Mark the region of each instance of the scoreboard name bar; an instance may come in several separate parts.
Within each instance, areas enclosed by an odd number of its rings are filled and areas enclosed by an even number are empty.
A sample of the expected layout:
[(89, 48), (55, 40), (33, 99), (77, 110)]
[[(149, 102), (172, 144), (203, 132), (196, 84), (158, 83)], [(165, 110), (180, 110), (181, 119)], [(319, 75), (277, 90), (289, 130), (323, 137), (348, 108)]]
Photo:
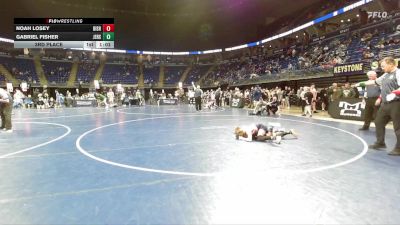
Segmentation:
[(38, 24), (33, 25), (29, 24), (18, 24), (20, 25), (15, 25), (14, 30), (16, 32), (114, 32), (114, 24), (80, 24), (66, 24), (68, 25), (60, 24), (55, 25), (53, 24), (46, 25)]
[(14, 44), (14, 48), (78, 48), (91, 49), (95, 49), (93, 48), (99, 49), (104, 48), (102, 49), (114, 48), (114, 42), (112, 41), (15, 41)]
[(20, 24), (44, 24), (42, 25), (51, 24), (114, 24), (114, 18), (14, 18), (14, 23), (15, 25)]
[(44, 40), (69, 41), (114, 41), (114, 33), (102, 32), (66, 32), (50, 33), (52, 32), (42, 33), (25, 32), (23, 33), (15, 33), (14, 40), (15, 41), (19, 41), (40, 40)]

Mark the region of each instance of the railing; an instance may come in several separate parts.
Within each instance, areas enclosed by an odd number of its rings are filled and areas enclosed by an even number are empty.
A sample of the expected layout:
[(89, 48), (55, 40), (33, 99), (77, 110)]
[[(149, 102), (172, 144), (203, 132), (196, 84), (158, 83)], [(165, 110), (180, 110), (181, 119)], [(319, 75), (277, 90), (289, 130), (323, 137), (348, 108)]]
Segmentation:
[(256, 84), (270, 83), (286, 81), (295, 80), (307, 79), (325, 77), (329, 77), (333, 76), (332, 69), (333, 71), (333, 66), (322, 66), (324, 67), (318, 66), (320, 67), (315, 67), (306, 69), (286, 71), (281, 73), (275, 74), (268, 74), (260, 75), (256, 77), (250, 79), (246, 79), (238, 80), (234, 82), (226, 83), (228, 82), (209, 84), (211, 83), (206, 83), (202, 85), (206, 88), (216, 87), (222, 84), (228, 84), (232, 86), (255, 85)]

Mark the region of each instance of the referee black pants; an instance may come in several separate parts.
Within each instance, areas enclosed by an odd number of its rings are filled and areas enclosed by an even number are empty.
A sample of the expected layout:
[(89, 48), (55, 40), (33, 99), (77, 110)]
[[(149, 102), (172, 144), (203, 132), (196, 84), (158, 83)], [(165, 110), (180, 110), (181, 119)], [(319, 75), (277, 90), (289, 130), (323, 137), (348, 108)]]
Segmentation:
[(400, 149), (400, 101), (392, 101), (394, 102), (387, 103), (383, 103), (379, 109), (377, 113), (376, 119), (375, 119), (377, 144), (384, 144), (385, 142), (385, 127), (391, 119), (393, 123), (395, 133), (397, 140), (395, 147)]
[(216, 103), (217, 107), (220, 107), (221, 105), (221, 101), (219, 97), (214, 98), (216, 99)]
[(0, 103), (0, 115), (2, 123), (1, 124), (1, 129), (5, 128), (5, 129), (9, 130), (12, 129), (11, 117), (12, 115), (12, 103)]
[(201, 97), (195, 97), (195, 104), (196, 110), (201, 110), (201, 101), (202, 101)]
[(365, 109), (364, 123), (364, 127), (369, 128), (371, 121), (373, 121), (375, 117), (379, 107), (374, 105), (377, 99), (377, 97), (371, 97), (373, 98), (368, 98), (364, 101), (366, 102)]

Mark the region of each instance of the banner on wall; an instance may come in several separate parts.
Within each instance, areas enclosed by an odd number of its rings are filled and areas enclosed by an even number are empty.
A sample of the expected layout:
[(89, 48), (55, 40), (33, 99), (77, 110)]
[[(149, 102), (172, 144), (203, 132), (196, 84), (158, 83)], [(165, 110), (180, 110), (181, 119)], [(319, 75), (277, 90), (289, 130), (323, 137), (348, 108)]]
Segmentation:
[(333, 70), (333, 74), (336, 75), (347, 75), (362, 74), (364, 71), (364, 63), (360, 62), (357, 63), (343, 64), (342, 64), (334, 66)]
[(238, 98), (234, 97), (232, 98), (231, 107), (236, 108), (243, 108), (244, 106), (244, 99), (242, 98)]
[(334, 101), (329, 104), (329, 108), (328, 112), (331, 117), (339, 119), (356, 120), (363, 121), (364, 119), (364, 112), (365, 106), (362, 101), (362, 99), (358, 99), (356, 98), (354, 99), (340, 99), (336, 101)]

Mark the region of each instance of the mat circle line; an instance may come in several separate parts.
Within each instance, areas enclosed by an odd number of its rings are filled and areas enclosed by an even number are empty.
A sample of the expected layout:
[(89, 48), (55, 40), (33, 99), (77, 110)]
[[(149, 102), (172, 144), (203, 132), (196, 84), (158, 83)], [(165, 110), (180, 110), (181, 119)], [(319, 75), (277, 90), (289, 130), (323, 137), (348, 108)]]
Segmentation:
[(24, 124), (28, 123), (29, 124), (42, 124), (59, 126), (65, 128), (67, 131), (62, 135), (56, 138), (46, 142), (36, 145), (14, 152), (3, 155), (0, 155), (0, 159), (4, 158), (25, 152), (33, 150), (38, 148), (60, 140), (65, 137), (71, 132), (71, 128), (68, 126), (62, 124), (45, 122), (14, 122), (14, 124), (20, 124), (20, 123)]
[[(165, 116), (163, 117), (158, 117), (144, 118), (125, 121), (110, 124), (101, 126), (87, 131), (82, 134), (77, 138), (76, 142), (76, 146), (79, 151), (86, 156), (94, 160), (107, 164), (123, 168), (147, 172), (176, 175), (192, 176), (205, 177), (213, 177), (221, 175), (228, 174), (225, 172), (207, 173), (189, 172), (168, 170), (154, 169), (129, 165), (115, 162), (98, 157), (91, 154), (87, 151), (81, 146), (81, 140), (87, 135), (97, 130), (116, 125), (121, 124), (142, 121), (160, 119), (173, 118), (177, 118), (181, 116)], [(307, 169), (287, 170), (283, 172), (298, 174), (307, 173), (322, 171), (339, 167), (349, 164), (363, 157), (367, 153), (368, 149), (368, 144), (362, 138), (355, 134), (345, 130), (335, 127), (327, 125), (315, 123), (307, 121), (295, 120), (291, 119), (279, 118), (281, 120), (311, 124), (329, 128), (343, 132), (351, 135), (357, 138), (363, 144), (363, 148), (362, 152), (355, 156), (347, 160), (337, 163), (329, 165), (316, 168)], [(199, 116), (212, 117), (210, 116), (219, 117), (233, 117), (230, 115), (189, 115), (186, 117), (195, 117)], [(261, 172), (260, 175), (265, 174), (265, 172)], [(273, 119), (279, 119), (277, 118), (270, 118)]]

